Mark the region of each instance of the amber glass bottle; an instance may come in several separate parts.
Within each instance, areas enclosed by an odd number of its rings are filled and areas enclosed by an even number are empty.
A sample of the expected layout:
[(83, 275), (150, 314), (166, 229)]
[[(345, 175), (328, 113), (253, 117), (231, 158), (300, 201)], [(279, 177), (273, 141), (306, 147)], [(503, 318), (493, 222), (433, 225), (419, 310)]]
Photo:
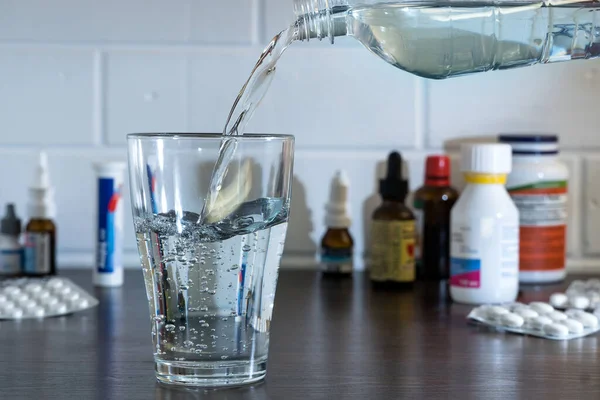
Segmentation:
[(404, 203), (408, 189), (408, 182), (402, 176), (402, 159), (400, 153), (394, 152), (388, 157), (387, 174), (386, 178), (380, 181), (380, 192), (383, 202), (373, 213), (370, 246), (370, 279), (378, 286), (411, 287), (415, 280), (415, 263), (414, 256), (415, 234), (415, 219), (413, 213)]
[(443, 155), (436, 155), (427, 157), (426, 163), (425, 184), (414, 193), (412, 206), (417, 222), (417, 237), (416, 256), (417, 276), (419, 280), (432, 281), (448, 280), (449, 276), (450, 260), (449, 256), (450, 248), (450, 212), (459, 195), (458, 191), (450, 186), (450, 161), (448, 157)]
[(326, 206), (326, 210), (325, 223), (328, 229), (322, 239), (320, 250), (320, 261), (321, 271), (328, 276), (351, 276), (353, 269), (353, 254), (354, 242), (349, 230), (351, 223), (348, 211), (348, 203), (347, 199), (348, 195), (349, 182), (345, 171), (338, 171), (331, 182), (330, 199)]
[(28, 223), (26, 227), (26, 239), (25, 250), (26, 254), (25, 258), (26, 262), (25, 269), (25, 273), (30, 276), (44, 276), (56, 274), (56, 227), (54, 223), (51, 219), (39, 218), (32, 218)]

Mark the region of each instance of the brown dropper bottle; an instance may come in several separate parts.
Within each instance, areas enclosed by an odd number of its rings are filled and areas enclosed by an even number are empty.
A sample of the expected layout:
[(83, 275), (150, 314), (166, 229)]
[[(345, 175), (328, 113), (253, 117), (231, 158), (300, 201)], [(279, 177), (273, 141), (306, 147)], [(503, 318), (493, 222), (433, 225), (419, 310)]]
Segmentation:
[(387, 167), (387, 176), (380, 181), (380, 192), (383, 202), (374, 212), (372, 218), (370, 249), (370, 279), (378, 286), (411, 287), (415, 280), (415, 263), (414, 256), (415, 234), (415, 219), (413, 214), (404, 203), (408, 190), (408, 182), (402, 177), (402, 158), (398, 152), (394, 152), (389, 155)]
[(431, 281), (447, 280), (449, 276), (450, 260), (449, 256), (450, 250), (450, 212), (459, 195), (457, 190), (450, 186), (450, 159), (444, 155), (434, 155), (427, 158), (426, 163), (425, 184), (414, 193), (413, 200), (413, 208), (417, 221), (417, 229), (418, 233), (416, 259), (418, 280)]

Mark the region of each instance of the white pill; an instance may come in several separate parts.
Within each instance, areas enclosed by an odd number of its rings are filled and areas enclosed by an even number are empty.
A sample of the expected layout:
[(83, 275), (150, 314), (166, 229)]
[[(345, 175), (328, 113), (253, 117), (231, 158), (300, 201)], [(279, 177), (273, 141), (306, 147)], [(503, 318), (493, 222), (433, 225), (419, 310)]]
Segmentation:
[(549, 301), (552, 306), (556, 308), (563, 308), (567, 307), (569, 300), (568, 296), (566, 294), (562, 293), (555, 293), (550, 296), (550, 300)]
[(67, 308), (66, 304), (62, 303), (58, 303), (52, 306), (52, 312), (59, 314), (64, 314), (67, 312)]
[(22, 318), (24, 313), (22, 309), (18, 308), (15, 308), (7, 312), (7, 315), (11, 318), (15, 319), (19, 319)]
[(590, 302), (590, 308), (596, 308), (600, 303), (600, 293), (596, 292), (588, 292), (587, 296)]
[(46, 290), (39, 291), (41, 292), (36, 293), (35, 298), (36, 298), (40, 301), (43, 301), (51, 296), (51, 293)]
[(569, 288), (577, 289), (582, 290), (585, 288), (585, 282), (581, 280), (574, 280), (569, 286)]
[(60, 289), (61, 290), (56, 292), (59, 293), (63, 295), (69, 294), (69, 293), (73, 292), (72, 288), (68, 286), (64, 286)]
[(571, 318), (576, 320), (582, 323), (585, 328), (595, 329), (598, 325), (598, 319), (595, 315), (585, 312), (581, 311), (577, 313), (572, 313), (569, 315)]
[(45, 315), (45, 311), (43, 307), (39, 306), (37, 306), (33, 308), (28, 310), (29, 314), (35, 317), (42, 317)]
[(542, 329), (543, 333), (549, 336), (554, 337), (564, 337), (568, 335), (569, 331), (569, 329), (564, 325), (557, 323), (554, 323), (550, 324), (544, 325)]
[(89, 302), (88, 300), (84, 298), (79, 298), (81, 299), (76, 300), (73, 302), (71, 304), (78, 308), (86, 308), (89, 306)]
[(6, 286), (3, 291), (6, 296), (12, 297), (21, 293), (21, 289), (15, 286)]
[(514, 311), (515, 310), (524, 307), (528, 307), (524, 304), (519, 302), (516, 302), (508, 304), (506, 306), (510, 311)]
[(29, 309), (37, 306), (37, 303), (33, 300), (29, 298), (25, 298), (18, 303), (21, 308)]
[(6, 311), (14, 309), (16, 306), (16, 304), (10, 301), (3, 302), (5, 303), (0, 304), (0, 308), (1, 308)]
[(515, 328), (518, 328), (524, 325), (524, 318), (514, 313), (505, 313), (500, 316), (500, 323), (504, 326)]
[(567, 319), (568, 319), (568, 317), (565, 313), (558, 311), (554, 311), (545, 315), (556, 322), (563, 321)]
[(588, 298), (582, 295), (577, 295), (579, 296), (574, 296), (570, 297), (569, 302), (571, 306), (571, 307), (582, 310), (587, 308), (590, 304), (590, 302)]
[(531, 327), (532, 328), (537, 330), (541, 330), (545, 325), (552, 324), (552, 320), (546, 316), (538, 316), (528, 321), (528, 323)]
[(579, 334), (583, 332), (584, 328), (583, 324), (579, 321), (572, 319), (567, 319), (560, 322), (560, 323), (564, 325), (568, 328), (569, 332), (575, 334)]
[(539, 316), (538, 312), (530, 308), (526, 307), (522, 307), (515, 310), (514, 309), (514, 313), (524, 318), (524, 319), (528, 319), (535, 318)]
[(62, 299), (67, 302), (75, 301), (75, 300), (79, 299), (80, 296), (79, 293), (75, 292), (71, 292), (66, 294), (61, 295)]
[(40, 284), (36, 283), (27, 283), (24, 288), (27, 292), (32, 293), (37, 293), (41, 291), (42, 290), (42, 286)]
[(8, 299), (5, 295), (1, 294), (0, 295), (0, 304), (5, 302), (9, 300)]
[(46, 283), (47, 287), (52, 288), (58, 288), (63, 286), (64, 284), (61, 278), (52, 278)]
[(491, 321), (498, 321), (501, 316), (510, 312), (506, 308), (499, 306), (493, 306), (488, 309), (487, 314), (487, 319)]
[(552, 312), (554, 309), (550, 304), (542, 302), (530, 302), (529, 307), (537, 312), (541, 315), (547, 314)]
[(55, 297), (47, 297), (49, 298), (45, 298), (42, 302), (45, 306), (49, 306), (49, 307), (53, 306), (58, 303), (58, 299)]

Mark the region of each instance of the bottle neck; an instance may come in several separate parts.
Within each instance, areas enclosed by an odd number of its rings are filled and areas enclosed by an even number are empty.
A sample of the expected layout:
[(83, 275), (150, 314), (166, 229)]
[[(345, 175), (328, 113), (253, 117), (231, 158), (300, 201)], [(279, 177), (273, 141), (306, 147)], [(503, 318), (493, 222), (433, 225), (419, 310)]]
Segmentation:
[(296, 25), (298, 34), (297, 40), (304, 41), (308, 41), (315, 38), (321, 40), (328, 37), (333, 45), (335, 37), (346, 36), (348, 32), (345, 15), (346, 11), (349, 9), (348, 0), (294, 0), (294, 11), (297, 18)]
[(470, 173), (464, 173), (466, 183), (470, 184), (481, 185), (505, 185), (507, 180), (506, 174), (492, 174)]
[(425, 186), (440, 187), (445, 187), (450, 186), (450, 182), (449, 177), (431, 176), (426, 176), (425, 182)]

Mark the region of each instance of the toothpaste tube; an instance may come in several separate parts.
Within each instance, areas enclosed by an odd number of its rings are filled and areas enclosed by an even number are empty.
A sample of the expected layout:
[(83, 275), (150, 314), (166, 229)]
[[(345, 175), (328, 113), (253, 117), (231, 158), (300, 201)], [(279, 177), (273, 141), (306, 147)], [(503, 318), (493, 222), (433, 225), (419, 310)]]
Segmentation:
[(123, 177), (126, 163), (114, 162), (94, 164), (98, 181), (97, 230), (95, 260), (95, 266), (93, 276), (94, 285), (104, 287), (117, 287), (123, 285), (123, 267), (122, 260), (123, 244), (122, 240), (123, 222)]

